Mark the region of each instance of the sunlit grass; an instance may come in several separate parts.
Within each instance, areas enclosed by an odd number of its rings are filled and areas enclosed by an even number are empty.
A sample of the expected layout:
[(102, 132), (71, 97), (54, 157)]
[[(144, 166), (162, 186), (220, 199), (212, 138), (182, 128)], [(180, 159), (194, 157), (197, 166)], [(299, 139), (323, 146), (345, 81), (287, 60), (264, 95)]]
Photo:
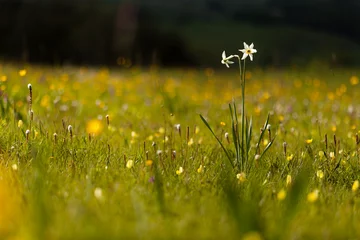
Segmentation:
[[(2, 63), (0, 67), (1, 112), (0, 133), (0, 237), (6, 239), (131, 239), (135, 238), (158, 239), (285, 239), (294, 238), (305, 239), (324, 238), (337, 239), (356, 238), (360, 236), (359, 225), (360, 131), (359, 72), (348, 70), (317, 71), (312, 69), (283, 71), (254, 69), (247, 72), (246, 101), (248, 114), (253, 117), (254, 139), (258, 139), (268, 113), (272, 131), (277, 137), (271, 149), (261, 159), (255, 160), (253, 170), (246, 174), (237, 172), (227, 165), (227, 157), (208, 131), (198, 115), (203, 114), (226, 149), (235, 156), (232, 146), (231, 127), (228, 104), (241, 98), (239, 82), (233, 74), (207, 69), (162, 70), (155, 67), (148, 69), (133, 68), (129, 69), (55, 68), (36, 66), (19, 67)], [(270, 140), (267, 131), (259, 146), (262, 151)], [(28, 83), (32, 86), (32, 103), (30, 107)]]

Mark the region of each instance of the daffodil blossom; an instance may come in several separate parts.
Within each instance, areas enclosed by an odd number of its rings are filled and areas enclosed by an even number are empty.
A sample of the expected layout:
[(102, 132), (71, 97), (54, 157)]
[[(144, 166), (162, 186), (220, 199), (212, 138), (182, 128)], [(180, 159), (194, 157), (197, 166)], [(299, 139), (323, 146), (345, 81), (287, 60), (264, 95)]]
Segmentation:
[(234, 55), (231, 55), (227, 57), (225, 51), (223, 51), (222, 54), (222, 58), (221, 63), (227, 66), (227, 68), (229, 68), (229, 64), (233, 64), (235, 62), (229, 60), (237, 56)]
[(238, 50), (243, 53), (243, 55), (241, 59), (242, 60), (246, 59), (247, 57), (248, 56), (249, 56), (251, 61), (253, 60), (253, 54), (257, 52), (257, 51), (258, 50), (254, 49), (254, 45), (252, 42), (249, 47), (249, 45), (247, 45), (244, 41), (244, 49)]

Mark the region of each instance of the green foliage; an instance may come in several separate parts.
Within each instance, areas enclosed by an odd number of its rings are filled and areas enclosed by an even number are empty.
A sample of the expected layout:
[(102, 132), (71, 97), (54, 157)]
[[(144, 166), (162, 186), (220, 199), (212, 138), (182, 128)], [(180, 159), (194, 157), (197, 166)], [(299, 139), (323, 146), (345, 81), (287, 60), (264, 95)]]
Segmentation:
[[(358, 71), (342, 69), (332, 72), (256, 70), (247, 82), (246, 107), (249, 118), (238, 115), (239, 108), (232, 100), (242, 96), (233, 77), (221, 72), (182, 70), (133, 69), (119, 72), (114, 69), (52, 68), (26, 65), (27, 73), (21, 77), (17, 66), (2, 64), (0, 70), (1, 108), (0, 131), (0, 239), (244, 239), (356, 239), (360, 237), (359, 190), (356, 182), (360, 177), (359, 142), (355, 140), (359, 132), (358, 104), (355, 100), (360, 98)], [(29, 117), (28, 82), (33, 86), (33, 120)], [(267, 129), (271, 121), (271, 139)], [(68, 129), (68, 125), (72, 125), (72, 137)], [(223, 136), (228, 132), (229, 142)], [(242, 140), (242, 122), (244, 127)]]

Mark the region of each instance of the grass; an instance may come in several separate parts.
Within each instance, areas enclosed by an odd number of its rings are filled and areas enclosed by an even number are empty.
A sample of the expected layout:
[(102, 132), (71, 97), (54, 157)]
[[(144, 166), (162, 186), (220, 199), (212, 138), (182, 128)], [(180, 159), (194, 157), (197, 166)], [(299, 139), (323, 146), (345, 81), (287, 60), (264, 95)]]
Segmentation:
[[(75, 68), (53, 68), (37, 66), (20, 67), (3, 63), (0, 68), (1, 91), (0, 164), (0, 238), (6, 239), (230, 239), (359, 239), (360, 195), (353, 185), (360, 175), (359, 143), (356, 146), (356, 136), (359, 132), (360, 94), (358, 80), (360, 73), (349, 69), (340, 69), (331, 71), (293, 70), (282, 71), (255, 69), (247, 73), (246, 103), (247, 113), (252, 116), (253, 139), (258, 139), (265, 119), (270, 111), (270, 123), (277, 136), (272, 146), (245, 177), (237, 178), (238, 172), (229, 166), (227, 157), (198, 115), (204, 116), (226, 149), (235, 156), (231, 136), (229, 145), (224, 137), (225, 132), (231, 133), (231, 119), (228, 113), (228, 103), (241, 97), (240, 87), (233, 68), (225, 72), (210, 69), (198, 70), (141, 69), (134, 67), (127, 70)], [(32, 99), (33, 121), (29, 116), (29, 94), (28, 83), (32, 84)], [(267, 132), (259, 147), (264, 149), (267, 144)], [(72, 137), (67, 129), (72, 125)], [(286, 156), (283, 150), (286, 141)], [(25, 133), (29, 129), (28, 141)], [(105, 116), (109, 115), (109, 125)]]

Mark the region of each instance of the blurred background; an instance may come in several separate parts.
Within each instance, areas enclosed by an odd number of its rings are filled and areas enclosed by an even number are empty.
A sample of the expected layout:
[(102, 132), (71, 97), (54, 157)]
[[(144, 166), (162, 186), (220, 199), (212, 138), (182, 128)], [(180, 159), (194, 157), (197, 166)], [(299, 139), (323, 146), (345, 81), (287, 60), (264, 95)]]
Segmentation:
[(153, 64), (168, 67), (200, 66), (223, 67), (220, 63), (222, 50), (226, 50), (228, 54), (236, 54), (239, 49), (243, 48), (243, 42), (254, 43), (258, 52), (255, 58), (256, 65), (263, 66), (284, 67), (317, 64), (333, 67), (349, 67), (360, 66), (360, 0), (354, 0), (144, 0), (132, 1), (110, 0), (0, 0), (0, 61), (19, 61), (60, 65), (72, 64), (79, 65), (120, 65), (128, 67), (135, 65), (147, 66)]

